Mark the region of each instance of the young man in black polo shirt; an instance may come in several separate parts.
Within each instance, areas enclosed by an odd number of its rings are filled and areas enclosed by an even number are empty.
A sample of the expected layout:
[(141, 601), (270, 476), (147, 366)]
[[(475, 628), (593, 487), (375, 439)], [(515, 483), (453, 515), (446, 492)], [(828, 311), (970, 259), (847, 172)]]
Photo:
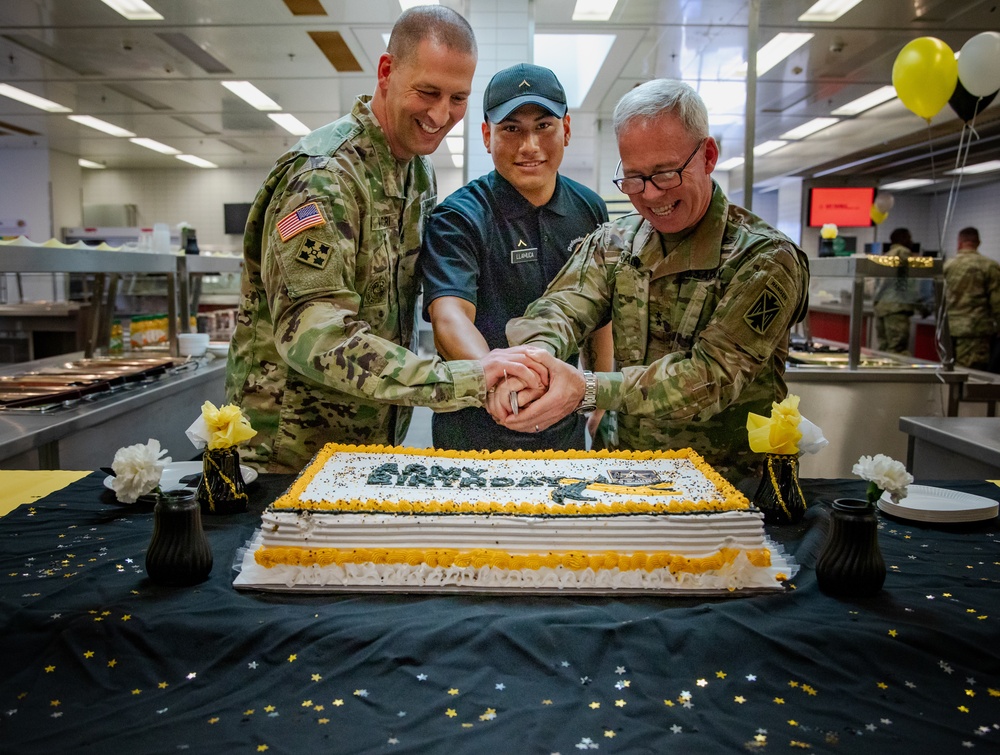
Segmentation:
[[(557, 173), (571, 136), (565, 91), (552, 70), (533, 65), (520, 64), (496, 73), (487, 87), (484, 98), (483, 140), (496, 168), (450, 195), (434, 210), (425, 227), (420, 262), (423, 277), (424, 317), (432, 322), (437, 351), (446, 359), (473, 359), (507, 345), (505, 327), (509, 319), (522, 316), (526, 307), (541, 295), (583, 237), (608, 219), (605, 203), (594, 191)], [(574, 413), (541, 433), (518, 433), (496, 424), (485, 409), (475, 408), (433, 415), (432, 430), (434, 446), (459, 450), (550, 449), (584, 449), (586, 418)], [(606, 326), (581, 347), (588, 369), (611, 369), (610, 326)], [(600, 417), (592, 417), (592, 429)]]

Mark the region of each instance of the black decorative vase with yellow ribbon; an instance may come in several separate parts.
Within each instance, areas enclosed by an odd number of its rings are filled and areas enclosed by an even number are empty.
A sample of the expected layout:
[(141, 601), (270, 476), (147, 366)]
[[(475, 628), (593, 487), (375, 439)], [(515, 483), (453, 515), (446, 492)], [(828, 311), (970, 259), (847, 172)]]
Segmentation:
[(201, 512), (193, 491), (187, 490), (158, 493), (155, 507), (153, 530), (145, 561), (147, 574), (155, 582), (170, 586), (185, 586), (197, 584), (208, 578), (213, 565), (213, 557), (207, 537), (202, 527)]
[(762, 478), (754, 497), (753, 504), (764, 513), (767, 524), (786, 524), (798, 522), (805, 513), (806, 503), (799, 483), (798, 470), (798, 456), (794, 454), (766, 454)]
[(230, 514), (248, 511), (248, 498), (240, 466), (238, 448), (233, 447), (214, 449), (205, 449), (203, 456), (203, 474), (197, 492), (197, 499), (203, 513), (208, 514)]

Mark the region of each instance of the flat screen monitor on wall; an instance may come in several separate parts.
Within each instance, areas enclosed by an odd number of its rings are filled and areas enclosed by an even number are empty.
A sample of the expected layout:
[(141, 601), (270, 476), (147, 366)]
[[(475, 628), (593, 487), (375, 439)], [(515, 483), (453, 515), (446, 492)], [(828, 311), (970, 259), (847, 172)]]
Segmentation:
[(875, 189), (871, 187), (817, 187), (810, 190), (809, 227), (820, 227), (829, 222), (841, 227), (868, 227), (872, 225), (870, 212), (874, 199)]
[(243, 235), (246, 223), (251, 206), (251, 203), (226, 203), (224, 206), (224, 230), (225, 234)]

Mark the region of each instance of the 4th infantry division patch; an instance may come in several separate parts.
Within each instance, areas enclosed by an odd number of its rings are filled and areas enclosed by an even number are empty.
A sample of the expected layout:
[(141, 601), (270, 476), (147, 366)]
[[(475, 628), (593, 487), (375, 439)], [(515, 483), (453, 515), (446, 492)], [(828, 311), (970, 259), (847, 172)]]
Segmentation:
[(332, 250), (331, 246), (311, 237), (306, 237), (301, 244), (295, 257), (296, 261), (321, 270), (325, 267), (328, 261)]

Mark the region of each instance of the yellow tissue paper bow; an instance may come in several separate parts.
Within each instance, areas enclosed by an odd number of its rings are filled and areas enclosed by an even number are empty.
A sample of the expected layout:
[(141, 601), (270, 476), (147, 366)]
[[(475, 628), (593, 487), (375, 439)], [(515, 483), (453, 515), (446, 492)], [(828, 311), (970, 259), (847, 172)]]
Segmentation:
[(797, 444), (803, 435), (798, 428), (801, 417), (798, 409), (799, 397), (795, 395), (789, 395), (780, 403), (772, 402), (772, 413), (770, 419), (753, 413), (748, 413), (747, 426), (750, 449), (756, 453), (785, 454), (797, 454), (799, 450)]
[(209, 400), (202, 405), (202, 416), (211, 434), (207, 445), (207, 449), (218, 449), (232, 447), (255, 436), (257, 432), (253, 429), (238, 407), (231, 404), (216, 408)]

